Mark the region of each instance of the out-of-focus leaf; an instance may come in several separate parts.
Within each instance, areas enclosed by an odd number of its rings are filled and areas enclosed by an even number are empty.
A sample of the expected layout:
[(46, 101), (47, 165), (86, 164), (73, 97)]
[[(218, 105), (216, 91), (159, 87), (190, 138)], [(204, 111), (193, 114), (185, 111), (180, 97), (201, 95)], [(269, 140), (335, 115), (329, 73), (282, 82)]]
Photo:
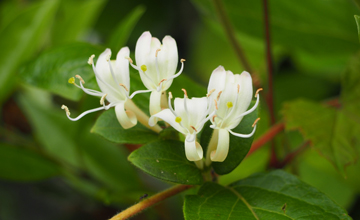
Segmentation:
[(360, 140), (359, 136), (360, 128), (359, 124), (353, 121), (347, 114), (342, 111), (323, 106), (319, 104), (303, 100), (299, 100), (287, 104), (284, 109), (284, 116), (286, 124), (286, 129), (289, 130), (299, 129), (307, 140), (311, 140), (312, 144), (317, 151), (326, 158), (345, 176), (344, 167), (353, 163), (360, 157), (358, 153), (360, 144)]
[(8, 145), (0, 142), (0, 178), (17, 181), (35, 181), (40, 180), (51, 177), (60, 173), (57, 165), (51, 161), (29, 150), (23, 149), (13, 146)]
[[(254, 136), (247, 138), (242, 138), (234, 136), (229, 133), (230, 137), (229, 150), (228, 154), (226, 158), (223, 162), (213, 162), (212, 165), (216, 173), (223, 175), (229, 173), (237, 167), (245, 157), (250, 149)], [(258, 117), (258, 110), (255, 111), (244, 117), (241, 122), (236, 128), (231, 130), (237, 133), (246, 134), (251, 133), (253, 129), (252, 125)], [(208, 122), (204, 127), (201, 136), (201, 143), (200, 141), (201, 146), (207, 150), (207, 146), (214, 130), (210, 127)], [(254, 104), (252, 102), (251, 106)], [(203, 154), (206, 155), (206, 153)]]
[(54, 48), (48, 51), (43, 53), (36, 59), (24, 68), (21, 72), (21, 77), (23, 81), (33, 86), (44, 89), (69, 99), (74, 100), (79, 100), (84, 93), (82, 90), (68, 83), (69, 78), (79, 75), (85, 80), (85, 87), (92, 88), (97, 88), (97, 84), (95, 78), (92, 68), (87, 63), (89, 57), (94, 53), (97, 57), (103, 50), (103, 48), (86, 43), (73, 43), (68, 45)]
[(62, 0), (58, 11), (56, 19), (53, 25), (52, 35), (52, 39), (54, 44), (59, 44), (73, 41), (78, 39), (94, 22), (103, 8), (107, 0), (79, 0), (75, 1), (71, 0)]
[[(270, 1), (269, 4), (271, 31), (271, 36), (273, 44), (283, 46), (304, 69), (309, 70), (314, 67), (318, 67), (317, 71), (324, 72), (330, 68), (331, 73), (322, 74), (323, 77), (340, 78), (336, 72), (340, 72), (346, 64), (346, 58), (356, 51), (358, 44), (355, 36), (356, 31), (353, 26), (352, 16), (360, 12), (350, 1), (330, 0), (325, 2), (321, 0), (311, 0), (292, 2), (285, 0), (278, 1)], [(223, 2), (226, 11), (236, 31), (260, 40), (264, 38), (263, 31), (263, 8), (262, 1), (258, 0), (252, 1), (234, 1), (228, 0)], [(209, 19), (216, 20), (216, 14), (214, 6), (211, 1), (203, 0), (194, 0), (200, 11)], [(319, 57), (325, 65), (319, 66), (315, 65)]]
[(234, 183), (227, 187), (210, 182), (205, 183), (199, 190), (198, 195), (188, 195), (185, 197), (184, 210), (185, 220), (191, 220), (205, 219), (210, 220), (235, 219), (242, 219), (246, 220), (255, 219), (336, 219), (342, 220), (351, 219), (343, 208), (340, 207), (320, 191), (302, 182), (292, 175), (280, 170), (276, 170), (266, 174), (265, 173), (255, 174), (245, 179)]
[(32, 56), (33, 54), (44, 41), (43, 36), (47, 30), (52, 21), (58, 6), (58, 0), (50, 0), (48, 1), (43, 1), (33, 4), (21, 13), (3, 28), (0, 34), (0, 46), (1, 50), (0, 57), (0, 102), (5, 98), (12, 88), (15, 83), (15, 79), (14, 75), (17, 69), (22, 62)]
[(153, 142), (149, 144), (145, 145), (131, 153), (128, 159), (136, 166), (145, 172), (157, 178), (167, 181), (184, 184), (189, 184), (198, 185), (202, 184), (203, 180), (201, 172), (194, 163), (187, 160), (185, 155), (184, 144), (185, 143), (177, 141), (171, 140), (173, 141), (165, 141)]
[(50, 155), (58, 159), (63, 162), (68, 163), (74, 166), (78, 166), (79, 162), (79, 153), (75, 142), (74, 141), (74, 136), (68, 135), (72, 132), (76, 136), (76, 125), (67, 119), (64, 114), (59, 107), (59, 111), (57, 111), (49, 107), (45, 108), (38, 106), (36, 101), (32, 100), (29, 96), (21, 95), (19, 98), (19, 103), (22, 109), (29, 120), (34, 130), (35, 135), (39, 141), (46, 152)]
[(360, 16), (356, 15), (354, 15), (357, 27), (358, 31), (358, 32), (359, 42), (360, 40)]
[(145, 11), (145, 7), (141, 5), (139, 5), (130, 12), (129, 13), (118, 25), (114, 30), (114, 31), (109, 40), (108, 45), (111, 48), (115, 49), (116, 51), (123, 47), (127, 41), (133, 29)]
[(145, 144), (153, 141), (158, 140), (157, 134), (139, 123), (134, 127), (127, 129), (122, 128), (116, 117), (114, 109), (110, 109), (102, 114), (97, 120), (91, 131), (92, 132), (98, 134), (111, 141), (117, 143)]

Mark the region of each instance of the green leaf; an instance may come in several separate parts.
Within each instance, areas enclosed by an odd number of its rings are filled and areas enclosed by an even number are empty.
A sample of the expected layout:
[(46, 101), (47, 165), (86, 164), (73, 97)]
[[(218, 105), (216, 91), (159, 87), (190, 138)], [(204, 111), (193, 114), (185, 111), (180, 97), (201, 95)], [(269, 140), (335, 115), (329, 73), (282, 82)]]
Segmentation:
[(184, 210), (185, 219), (190, 220), (205, 219), (209, 220), (236, 219), (276, 219), (280, 220), (284, 219), (337, 219), (341, 220), (350, 219), (345, 210), (340, 207), (325, 195), (315, 188), (302, 182), (292, 175), (280, 170), (276, 170), (269, 173), (262, 173), (253, 175), (247, 178), (234, 183), (226, 187), (210, 182), (205, 183), (199, 190), (198, 195), (188, 195), (185, 197)]
[(73, 43), (63, 46), (54, 48), (41, 54), (38, 58), (24, 68), (21, 72), (21, 77), (23, 81), (33, 86), (38, 87), (72, 100), (79, 100), (84, 93), (82, 90), (68, 83), (69, 78), (79, 75), (85, 80), (85, 87), (90, 88), (97, 88), (97, 84), (95, 78), (92, 68), (87, 63), (89, 57), (94, 53), (97, 57), (104, 49), (87, 43)]
[[(230, 134), (229, 152), (228, 155), (225, 160), (226, 161), (220, 162), (213, 162), (212, 165), (216, 173), (223, 175), (229, 173), (237, 167), (245, 157), (250, 149), (254, 136), (248, 138), (244, 138), (236, 137)], [(231, 131), (243, 134), (247, 134), (251, 133), (253, 129), (252, 125), (258, 117), (258, 109), (250, 114), (244, 117), (239, 125)], [(201, 146), (207, 150), (207, 146), (212, 135), (213, 129), (209, 127), (209, 122), (204, 127), (201, 136)], [(255, 103), (253, 102), (251, 106)]]
[(61, 44), (72, 41), (77, 40), (83, 35), (96, 20), (98, 16), (102, 10), (107, 0), (81, 0), (77, 1), (67, 0), (62, 0), (60, 3), (59, 9), (57, 13), (56, 19), (53, 25), (52, 36), (53, 44)]
[(313, 146), (320, 154), (326, 158), (345, 176), (344, 169), (345, 166), (355, 162), (359, 156), (357, 147), (360, 146), (360, 140), (358, 135), (360, 131), (360, 125), (351, 119), (345, 112), (321, 105), (313, 102), (303, 100), (299, 100), (289, 103), (284, 106), (284, 111), (283, 111), (286, 124), (286, 129), (289, 130), (299, 129), (300, 131), (307, 140), (311, 140)]
[(117, 143), (143, 144), (158, 140), (158, 135), (144, 126), (139, 123), (134, 127), (127, 129), (122, 128), (116, 117), (114, 109), (110, 109), (101, 114), (101, 115), (97, 120), (92, 129), (91, 132), (98, 134), (110, 141)]
[(194, 163), (187, 160), (185, 155), (184, 144), (183, 142), (177, 141), (171, 140), (173, 141), (165, 141), (153, 142), (143, 146), (131, 153), (128, 159), (136, 166), (145, 172), (157, 178), (167, 181), (184, 184), (198, 185), (202, 184), (203, 180), (201, 172)]
[(23, 149), (13, 146), (8, 145), (0, 142), (0, 178), (17, 181), (36, 181), (48, 178), (53, 176), (59, 174), (59, 170), (57, 165), (51, 161), (29, 150)]
[(144, 13), (145, 11), (145, 7), (141, 5), (139, 5), (130, 12), (129, 13), (118, 25), (114, 30), (111, 36), (107, 45), (111, 48), (118, 50), (125, 45), (131, 33), (138, 21)]
[(360, 16), (356, 15), (354, 15), (357, 27), (358, 31), (358, 32), (359, 42), (360, 40)]
[(77, 167), (79, 164), (79, 160), (78, 149), (76, 144), (73, 138), (76, 133), (77, 125), (72, 122), (65, 117), (64, 112), (60, 109), (57, 111), (50, 107), (46, 106), (43, 107), (39, 105), (37, 101), (33, 99), (28, 95), (21, 94), (19, 98), (19, 103), (27, 118), (30, 122), (34, 131), (36, 137), (42, 145), (43, 149), (50, 155), (58, 159), (63, 162), (68, 163), (72, 165)]
[(14, 74), (21, 63), (32, 56), (44, 42), (44, 37), (43, 37), (51, 23), (55, 15), (56, 10), (58, 6), (58, 0), (50, 0), (48, 1), (42, 1), (33, 4), (19, 14), (16, 18), (12, 19), (0, 33), (0, 46), (1, 50), (0, 57), (0, 103), (5, 98), (15, 84), (15, 79)]

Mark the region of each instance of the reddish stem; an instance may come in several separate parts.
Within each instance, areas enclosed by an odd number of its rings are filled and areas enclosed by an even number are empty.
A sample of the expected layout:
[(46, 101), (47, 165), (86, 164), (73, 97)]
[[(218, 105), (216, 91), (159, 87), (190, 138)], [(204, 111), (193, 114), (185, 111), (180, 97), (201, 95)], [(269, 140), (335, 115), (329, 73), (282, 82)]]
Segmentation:
[(286, 165), (290, 163), (293, 159), (301, 153), (309, 146), (311, 142), (309, 141), (307, 141), (304, 143), (298, 148), (294, 151), (286, 155), (286, 157), (282, 160), (283, 161), (279, 163), (276, 168), (282, 168)]

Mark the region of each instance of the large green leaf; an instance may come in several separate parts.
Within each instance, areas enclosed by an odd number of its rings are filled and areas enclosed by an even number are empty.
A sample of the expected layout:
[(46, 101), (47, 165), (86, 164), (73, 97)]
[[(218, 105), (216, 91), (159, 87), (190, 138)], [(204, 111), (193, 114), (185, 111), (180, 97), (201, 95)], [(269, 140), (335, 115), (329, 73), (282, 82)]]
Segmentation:
[(11, 180), (20, 181), (35, 181), (44, 179), (59, 174), (59, 167), (53, 162), (29, 150), (23, 149), (13, 146), (8, 145), (0, 142), (0, 178)]
[(340, 172), (344, 174), (344, 166), (354, 163), (359, 157), (358, 153), (360, 144), (360, 139), (358, 135), (360, 131), (360, 125), (353, 120), (344, 111), (330, 108), (313, 102), (303, 100), (299, 100), (287, 104), (284, 108), (284, 114), (286, 125), (286, 129), (289, 130), (299, 129), (307, 140), (311, 140), (312, 144), (317, 151), (335, 165), (335, 166)]
[(147, 173), (153, 176), (163, 180), (172, 182), (176, 183), (198, 185), (202, 184), (203, 180), (201, 172), (194, 163), (187, 160), (185, 155), (184, 144), (183, 142), (172, 140), (171, 141), (167, 140), (167, 141), (152, 142), (152, 143), (145, 145), (131, 153), (128, 159), (136, 166)]
[[(226, 161), (220, 162), (213, 162), (212, 165), (216, 173), (223, 175), (229, 173), (237, 167), (245, 157), (250, 149), (254, 136), (247, 138), (242, 138), (236, 137), (230, 134), (229, 152), (228, 155), (225, 160)], [(251, 133), (253, 129), (252, 125), (258, 117), (258, 109), (250, 114), (244, 117), (239, 125), (231, 131), (243, 134), (247, 134)], [(207, 146), (212, 135), (213, 129), (209, 127), (210, 123), (207, 123), (204, 127), (201, 136), (201, 146), (207, 150)]]
[(77, 40), (83, 35), (85, 31), (88, 31), (89, 27), (95, 22), (99, 14), (103, 8), (107, 0), (80, 0), (76, 1), (70, 0), (62, 0), (60, 3), (55, 22), (54, 21), (52, 32), (52, 44), (60, 44)]
[(55, 48), (43, 53), (36, 59), (24, 68), (21, 73), (22, 80), (33, 86), (44, 89), (72, 100), (79, 100), (84, 92), (80, 89), (71, 84), (68, 83), (69, 78), (79, 75), (85, 80), (85, 87), (96, 88), (97, 86), (94, 74), (92, 68), (87, 63), (88, 58), (94, 53), (97, 57), (103, 50), (102, 48), (86, 43), (73, 43), (71, 44)]
[(125, 45), (133, 29), (145, 11), (145, 7), (141, 5), (139, 5), (130, 12), (129, 13), (118, 25), (113, 32), (113, 33), (109, 39), (108, 46), (113, 49), (118, 50)]
[[(352, 16), (360, 12), (350, 1), (332, 0), (325, 2), (321, 0), (312, 0), (298, 1), (294, 2), (285, 0), (279, 0), (277, 1), (269, 1), (269, 9), (271, 29), (271, 39), (273, 44), (283, 46), (291, 54), (297, 63), (308, 70), (317, 70), (323, 72), (328, 71), (322, 76), (331, 78), (340, 77), (337, 73), (343, 69), (346, 64), (348, 56), (356, 51), (357, 47), (356, 31)], [(239, 36), (246, 35), (259, 40), (263, 40), (264, 36), (263, 13), (263, 5), (261, 0), (247, 1), (225, 0), (223, 3), (230, 20)], [(216, 21), (216, 12), (212, 1), (204, 0), (193, 0), (201, 12), (210, 20)], [(320, 62), (326, 65), (317, 65)], [(244, 39), (239, 37), (240, 42)]]
[(58, 0), (50, 0), (48, 1), (42, 1), (33, 4), (24, 10), (8, 23), (6, 27), (4, 27), (0, 33), (0, 46), (1, 50), (0, 57), (0, 102), (2, 101), (12, 88), (15, 82), (16, 77), (13, 76), (20, 64), (25, 60), (30, 58), (38, 49), (38, 47), (44, 43), (44, 39), (43, 35), (45, 34), (53, 19), (58, 5)]
[(114, 109), (109, 110), (104, 112), (97, 120), (91, 131), (94, 133), (98, 134), (111, 141), (117, 143), (145, 144), (153, 141), (158, 140), (157, 134), (139, 123), (134, 127), (127, 129), (122, 128), (116, 117)]
[(245, 179), (234, 183), (226, 187), (210, 182), (205, 183), (199, 190), (198, 195), (187, 195), (185, 199), (184, 210), (185, 219), (190, 220), (207, 219), (205, 220), (240, 219), (246, 220), (249, 219), (280, 219), (278, 220), (287, 219), (336, 219), (340, 220), (351, 219), (347, 214), (345, 210), (340, 207), (320, 191), (302, 182), (292, 175), (280, 170), (277, 170), (266, 174), (262, 173), (253, 175)]

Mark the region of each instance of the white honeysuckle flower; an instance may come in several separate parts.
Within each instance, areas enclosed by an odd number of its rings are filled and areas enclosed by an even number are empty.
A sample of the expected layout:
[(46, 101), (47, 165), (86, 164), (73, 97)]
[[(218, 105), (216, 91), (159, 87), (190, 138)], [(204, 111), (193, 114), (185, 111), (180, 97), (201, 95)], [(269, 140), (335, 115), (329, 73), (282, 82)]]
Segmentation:
[(203, 151), (201, 146), (196, 140), (196, 135), (200, 132), (204, 125), (213, 115), (213, 113), (206, 117), (209, 113), (210, 109), (208, 107), (208, 98), (204, 97), (200, 98), (192, 98), (190, 99), (187, 97), (186, 90), (183, 89), (184, 93), (185, 93), (184, 98), (175, 98), (174, 103), (174, 110), (172, 107), (171, 102), (172, 96), (170, 92), (169, 93), (168, 102), (169, 108), (165, 109), (154, 115), (150, 117), (149, 122), (149, 126), (154, 126), (157, 122), (157, 117), (163, 120), (169, 124), (175, 129), (181, 133), (185, 135), (185, 150), (186, 156), (189, 161), (200, 161), (203, 157)]
[(232, 129), (238, 126), (244, 116), (254, 111), (257, 107), (259, 103), (259, 96), (258, 92), (263, 89), (258, 90), (255, 95), (257, 99), (255, 104), (251, 109), (247, 110), (251, 102), (253, 94), (252, 78), (248, 72), (244, 71), (240, 74), (234, 74), (230, 71), (226, 71), (222, 66), (220, 66), (214, 70), (211, 75), (208, 87), (208, 96), (210, 100), (214, 100), (213, 104), (209, 107), (211, 111), (215, 111), (215, 115), (211, 119), (212, 124), (211, 128), (215, 129), (217, 139), (217, 143), (211, 143), (208, 150), (207, 159), (207, 165), (209, 165), (209, 161), (223, 162), (227, 157), (229, 149), (229, 133), (237, 137), (248, 138), (254, 134), (256, 130), (256, 124), (259, 119), (256, 120), (253, 125), (253, 131), (249, 134), (241, 134), (233, 132)]
[(143, 92), (151, 92), (149, 105), (150, 115), (153, 115), (161, 111), (161, 96), (171, 85), (174, 78), (178, 77), (182, 73), (184, 66), (184, 59), (180, 59), (181, 67), (179, 72), (175, 74), (178, 63), (178, 52), (176, 42), (172, 37), (166, 36), (163, 38), (162, 43), (156, 38), (151, 35), (148, 30), (141, 35), (136, 44), (135, 55), (136, 65), (133, 64), (131, 59), (129, 58), (131, 66), (139, 71), (142, 82), (148, 90), (141, 91)]
[[(100, 55), (95, 66), (93, 61), (94, 55), (90, 57), (88, 62), (93, 68), (97, 82), (101, 91), (92, 90), (84, 87), (85, 81), (78, 75), (75, 77), (79, 79), (80, 86), (75, 83), (75, 78), (73, 77), (69, 79), (69, 83), (73, 84), (89, 95), (101, 97), (100, 102), (101, 107), (89, 110), (84, 112), (75, 118), (71, 118), (69, 109), (63, 105), (62, 107), (66, 112), (67, 117), (72, 121), (76, 121), (89, 113), (103, 110), (107, 110), (112, 107), (115, 107), (116, 117), (123, 128), (127, 129), (137, 125), (137, 118), (134, 112), (129, 109), (125, 110), (130, 103), (131, 107), (131, 98), (139, 92), (135, 92), (129, 97), (130, 82), (129, 73), (129, 63), (128, 59), (130, 52), (128, 47), (123, 47), (117, 54), (116, 60), (110, 60), (111, 54), (111, 50), (107, 49)], [(107, 106), (105, 103), (105, 98), (109, 103)]]

